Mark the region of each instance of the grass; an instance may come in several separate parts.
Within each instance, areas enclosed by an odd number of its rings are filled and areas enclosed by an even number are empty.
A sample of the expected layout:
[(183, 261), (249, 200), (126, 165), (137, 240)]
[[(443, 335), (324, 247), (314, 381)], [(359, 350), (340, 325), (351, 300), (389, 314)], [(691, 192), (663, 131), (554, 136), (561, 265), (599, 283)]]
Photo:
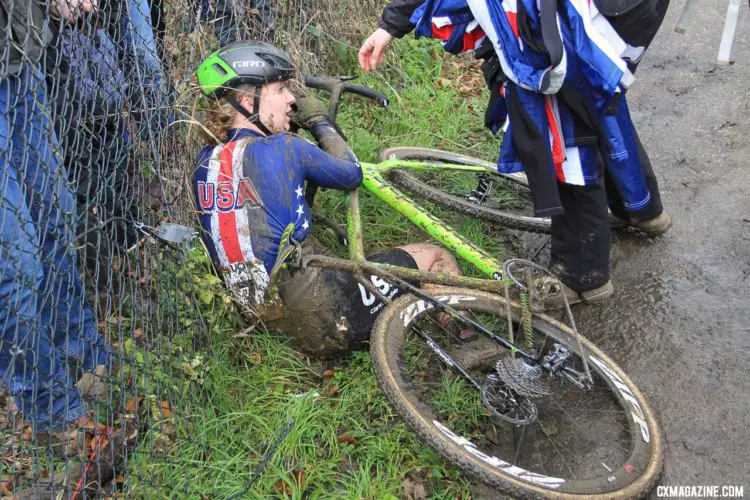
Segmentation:
[[(255, 498), (418, 498), (423, 490), (432, 498), (471, 498), (471, 486), (461, 473), (407, 430), (378, 387), (369, 352), (358, 352), (329, 364), (313, 361), (288, 348), (281, 337), (266, 332), (259, 326), (248, 332), (227, 303), (226, 294), (215, 288), (197, 290), (211, 336), (212, 354), (207, 361), (202, 393), (194, 396), (202, 403), (179, 421), (182, 439), (158, 459), (146, 453), (134, 458), (134, 473), (128, 484), (135, 497), (226, 498), (244, 491), (276, 430), (291, 418), (295, 425), (247, 496)], [(487, 98), (481, 75), (470, 58), (460, 60), (445, 55), (437, 44), (407, 38), (395, 43), (383, 73), (363, 76), (358, 82), (385, 92), (393, 100), (390, 108), (383, 110), (357, 97), (346, 97), (338, 121), (361, 161), (374, 161), (379, 151), (389, 146), (406, 145), (441, 148), (490, 160), (496, 157), (500, 141), (483, 128), (483, 113)], [(361, 197), (365, 238), (370, 250), (427, 240), (426, 235), (365, 192)], [(503, 254), (497, 231), (480, 222), (441, 212), (437, 207), (428, 207), (492, 253)], [(341, 222), (345, 220), (343, 194), (327, 190), (319, 195), (315, 209)], [(463, 382), (447, 377), (444, 405), (460, 411), (466, 402), (455, 399)], [(353, 71), (356, 55), (351, 49), (341, 54), (342, 73)], [(327, 245), (337, 247), (332, 232), (318, 229), (315, 234)], [(463, 271), (476, 274), (466, 266)]]

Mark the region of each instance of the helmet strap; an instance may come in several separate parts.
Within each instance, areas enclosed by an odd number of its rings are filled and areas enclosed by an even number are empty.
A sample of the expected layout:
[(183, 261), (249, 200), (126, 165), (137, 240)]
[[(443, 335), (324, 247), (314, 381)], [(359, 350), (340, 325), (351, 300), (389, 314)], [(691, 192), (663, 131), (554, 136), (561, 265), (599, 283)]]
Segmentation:
[(260, 94), (261, 86), (256, 86), (254, 98), (254, 109), (255, 113), (251, 113), (245, 108), (231, 95), (226, 95), (225, 100), (247, 119), (249, 122), (254, 124), (263, 133), (267, 136), (271, 136), (272, 132), (261, 122), (259, 114)]

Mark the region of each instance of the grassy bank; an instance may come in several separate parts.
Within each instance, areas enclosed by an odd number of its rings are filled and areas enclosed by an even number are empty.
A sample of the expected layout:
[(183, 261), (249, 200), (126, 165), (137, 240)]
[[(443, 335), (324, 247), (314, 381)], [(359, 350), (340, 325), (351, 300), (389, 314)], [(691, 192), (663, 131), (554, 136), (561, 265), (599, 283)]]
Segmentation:
[[(166, 497), (227, 498), (244, 490), (274, 433), (288, 419), (296, 423), (246, 497), (343, 498), (470, 498), (471, 487), (460, 472), (415, 438), (392, 411), (377, 385), (369, 353), (360, 352), (326, 365), (307, 358), (285, 346), (283, 339), (263, 331), (261, 326), (249, 327), (234, 315), (219, 285), (215, 282), (201, 291), (204, 312), (213, 345), (204, 385), (204, 404), (185, 419), (184, 439), (168, 453), (168, 462), (149, 460), (138, 465), (140, 472), (131, 487), (152, 493), (154, 485), (162, 485)], [(360, 98), (348, 97), (343, 104), (339, 122), (361, 161), (374, 161), (379, 151), (389, 146), (406, 145), (442, 148), (486, 159), (494, 158), (500, 142), (483, 128), (483, 112), (487, 98), (481, 77), (470, 57), (460, 60), (445, 55), (437, 44), (407, 39), (396, 43), (382, 74), (364, 76), (359, 82), (387, 93), (393, 105), (383, 110)], [(372, 249), (425, 240), (425, 235), (405, 222), (377, 200), (364, 194), (362, 199), (365, 236)], [(439, 213), (492, 252), (502, 253), (497, 234), (481, 222)], [(344, 196), (328, 190), (317, 199), (317, 209), (329, 216), (344, 221)], [(340, 52), (341, 73), (353, 73), (356, 54), (351, 48)], [(209, 272), (205, 257), (197, 251), (192, 257), (198, 275)], [(333, 234), (318, 230), (318, 238), (335, 246)]]

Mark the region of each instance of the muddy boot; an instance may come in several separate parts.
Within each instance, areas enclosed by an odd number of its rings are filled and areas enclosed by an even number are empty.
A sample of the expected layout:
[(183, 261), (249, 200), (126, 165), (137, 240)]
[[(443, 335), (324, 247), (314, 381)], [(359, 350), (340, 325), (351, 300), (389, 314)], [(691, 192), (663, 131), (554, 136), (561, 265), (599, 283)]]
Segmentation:
[(647, 235), (653, 237), (663, 234), (672, 226), (672, 218), (665, 210), (661, 214), (655, 217), (644, 221), (631, 223), (631, 222), (621, 219), (611, 213), (609, 214), (610, 222), (613, 227), (622, 227), (626, 226), (633, 227), (638, 229)]
[(548, 294), (541, 302), (541, 310), (555, 310), (565, 307), (565, 296), (569, 305), (574, 305), (582, 302), (588, 304), (596, 304), (602, 302), (612, 296), (614, 292), (614, 288), (610, 280), (605, 284), (600, 287), (579, 293), (566, 285), (561, 283), (561, 288), (555, 293)]
[(611, 281), (608, 281), (600, 287), (590, 290), (585, 291), (580, 293), (581, 300), (586, 304), (594, 304), (602, 302), (611, 297), (615, 291)]
[(665, 233), (672, 225), (672, 217), (664, 210), (659, 216), (648, 220), (636, 223), (634, 226), (650, 236), (657, 236)]

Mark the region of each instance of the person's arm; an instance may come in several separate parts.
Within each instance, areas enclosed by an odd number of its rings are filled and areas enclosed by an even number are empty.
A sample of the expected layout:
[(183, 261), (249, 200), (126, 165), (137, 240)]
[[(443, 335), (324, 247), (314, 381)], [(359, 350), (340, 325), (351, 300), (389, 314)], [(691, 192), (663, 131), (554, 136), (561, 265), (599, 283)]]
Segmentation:
[(297, 138), (295, 145), (299, 150), (305, 170), (305, 178), (318, 186), (342, 190), (354, 190), (362, 183), (362, 172), (356, 157), (346, 142), (341, 136), (328, 116), (325, 104), (317, 98), (308, 96), (297, 100), (295, 105), (296, 109), (293, 119), (294, 123), (311, 132), (320, 145), (320, 149), (308, 141)]
[(415, 29), (415, 25), (410, 22), (410, 18), (414, 12), (420, 5), (424, 3), (424, 0), (392, 0), (385, 8), (381, 17), (378, 23), (378, 27), (386, 31), (394, 38), (401, 38)]
[(384, 50), (394, 38), (400, 38), (414, 30), (415, 26), (410, 21), (411, 15), (425, 0), (392, 0), (384, 9), (381, 18), (378, 22), (378, 29), (371, 34), (363, 43), (358, 54), (360, 66), (365, 71), (375, 70), (378, 65), (382, 63)]
[(305, 170), (305, 178), (321, 187), (349, 191), (353, 190), (361, 185), (363, 177), (361, 168), (356, 160), (342, 159), (327, 153), (312, 143), (300, 138), (295, 138), (295, 146), (298, 150)]

